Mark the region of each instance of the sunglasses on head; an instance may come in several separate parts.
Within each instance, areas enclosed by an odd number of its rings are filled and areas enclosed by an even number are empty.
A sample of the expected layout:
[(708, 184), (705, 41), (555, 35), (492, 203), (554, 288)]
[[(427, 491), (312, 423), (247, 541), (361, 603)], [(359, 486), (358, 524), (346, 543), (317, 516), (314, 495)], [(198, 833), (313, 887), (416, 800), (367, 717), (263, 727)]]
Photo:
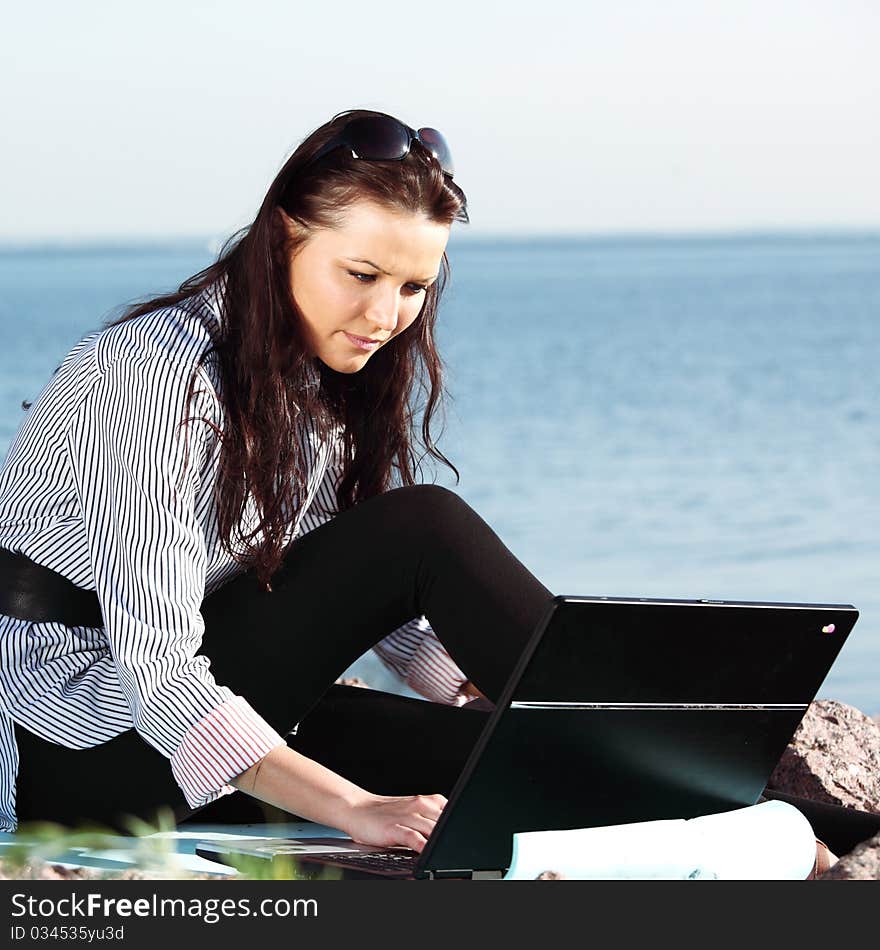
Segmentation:
[(331, 140), (327, 142), (307, 164), (314, 163), (336, 148), (345, 147), (351, 150), (353, 157), (366, 160), (401, 160), (409, 154), (413, 140), (418, 141), (437, 161), (448, 178), (454, 177), (454, 167), (449, 147), (443, 135), (434, 128), (422, 128), (415, 130), (391, 116), (367, 116), (350, 120)]

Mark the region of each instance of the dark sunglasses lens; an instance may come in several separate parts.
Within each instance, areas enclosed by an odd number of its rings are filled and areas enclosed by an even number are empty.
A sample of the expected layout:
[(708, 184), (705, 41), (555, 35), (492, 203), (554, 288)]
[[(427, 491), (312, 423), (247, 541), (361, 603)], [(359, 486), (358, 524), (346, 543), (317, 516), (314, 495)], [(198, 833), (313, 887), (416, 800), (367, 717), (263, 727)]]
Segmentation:
[(432, 153), (442, 167), (450, 176), (454, 175), (454, 168), (450, 149), (443, 135), (434, 128), (421, 128), (418, 132), (419, 141)]
[(394, 119), (378, 117), (365, 117), (351, 122), (346, 129), (346, 138), (358, 157), (369, 160), (398, 160), (403, 158), (409, 150), (409, 134), (406, 128)]

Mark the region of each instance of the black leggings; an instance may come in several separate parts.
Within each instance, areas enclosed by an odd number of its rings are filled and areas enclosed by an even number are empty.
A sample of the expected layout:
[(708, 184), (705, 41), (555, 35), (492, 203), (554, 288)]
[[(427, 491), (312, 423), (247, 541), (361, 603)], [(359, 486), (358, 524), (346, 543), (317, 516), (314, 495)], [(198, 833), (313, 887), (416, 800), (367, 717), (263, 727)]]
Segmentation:
[[(244, 573), (206, 597), (200, 609), (205, 621), (203, 648), (217, 682), (243, 697), (283, 736), (298, 722), (298, 735), (285, 737), (289, 745), (376, 794), (448, 793), (485, 722), (485, 710), (452, 707), (371, 690), (333, 685), (342, 672), (374, 644), (411, 619), (424, 613), (455, 662), (488, 698), (496, 701), (552, 595), (513, 555), (484, 520), (455, 493), (436, 485), (397, 488), (355, 506), (293, 542), (268, 594), (259, 588), (251, 572)], [(20, 821), (43, 819), (74, 826), (88, 820), (125, 831), (124, 814), (152, 819), (160, 806), (171, 808), (177, 820), (261, 820), (279, 813), (238, 791), (194, 812), (185, 802), (166, 759), (132, 729), (94, 748), (73, 750), (42, 740), (16, 724), (20, 761), (16, 806)]]

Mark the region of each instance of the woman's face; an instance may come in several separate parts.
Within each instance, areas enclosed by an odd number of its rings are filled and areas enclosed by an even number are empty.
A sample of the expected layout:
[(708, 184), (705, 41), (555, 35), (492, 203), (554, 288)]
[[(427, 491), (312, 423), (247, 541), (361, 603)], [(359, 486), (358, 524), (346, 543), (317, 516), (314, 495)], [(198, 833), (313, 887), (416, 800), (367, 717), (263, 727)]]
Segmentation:
[[(311, 353), (332, 369), (346, 374), (360, 371), (374, 352), (406, 329), (418, 317), (425, 299), (425, 288), (436, 281), (451, 226), (437, 223), (423, 216), (392, 211), (370, 202), (357, 202), (346, 211), (340, 227), (312, 230), (290, 259), (289, 274), (294, 300), (303, 318)], [(299, 226), (284, 214), (286, 225), (298, 234)]]

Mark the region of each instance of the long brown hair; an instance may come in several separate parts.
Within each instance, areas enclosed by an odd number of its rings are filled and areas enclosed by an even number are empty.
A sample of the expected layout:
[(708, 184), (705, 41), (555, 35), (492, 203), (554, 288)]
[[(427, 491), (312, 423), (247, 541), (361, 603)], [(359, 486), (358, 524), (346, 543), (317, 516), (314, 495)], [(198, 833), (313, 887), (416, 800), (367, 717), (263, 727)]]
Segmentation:
[[(280, 566), (285, 551), (284, 530), (294, 519), (305, 496), (307, 471), (293, 431), (300, 416), (310, 418), (323, 439), (331, 439), (334, 428), (342, 427), (342, 477), (337, 490), (337, 510), (342, 511), (397, 484), (413, 485), (428, 454), (460, 473), (431, 439), (431, 419), (443, 402), (443, 368), (433, 340), (438, 305), (451, 270), (445, 252), (439, 278), (428, 288), (419, 317), (388, 345), (380, 348), (357, 374), (339, 374), (311, 356), (289, 283), (288, 261), (300, 243), (282, 223), (279, 207), (305, 228), (338, 227), (348, 206), (366, 199), (392, 210), (424, 215), (436, 223), (468, 222), (466, 196), (417, 141), (403, 160), (378, 162), (354, 159), (347, 148), (335, 149), (316, 164), (309, 161), (349, 119), (384, 114), (354, 109), (338, 114), (306, 137), (287, 160), (269, 188), (253, 223), (228, 238), (214, 263), (183, 282), (177, 292), (139, 302), (105, 324), (105, 328), (184, 301), (220, 278), (227, 278), (221, 340), (205, 352), (200, 363), (215, 351), (222, 382), (225, 417), (216, 496), (221, 543), (235, 560), (253, 569), (260, 585), (271, 591), (270, 579)], [(260, 523), (234, 551), (231, 532), (240, 524), (249, 492), (255, 501)], [(422, 453), (418, 458), (413, 443), (420, 413)], [(192, 373), (187, 400), (191, 399), (196, 376)], [(308, 385), (315, 377), (316, 363), (321, 386)], [(263, 532), (263, 543), (254, 543), (258, 532)]]

